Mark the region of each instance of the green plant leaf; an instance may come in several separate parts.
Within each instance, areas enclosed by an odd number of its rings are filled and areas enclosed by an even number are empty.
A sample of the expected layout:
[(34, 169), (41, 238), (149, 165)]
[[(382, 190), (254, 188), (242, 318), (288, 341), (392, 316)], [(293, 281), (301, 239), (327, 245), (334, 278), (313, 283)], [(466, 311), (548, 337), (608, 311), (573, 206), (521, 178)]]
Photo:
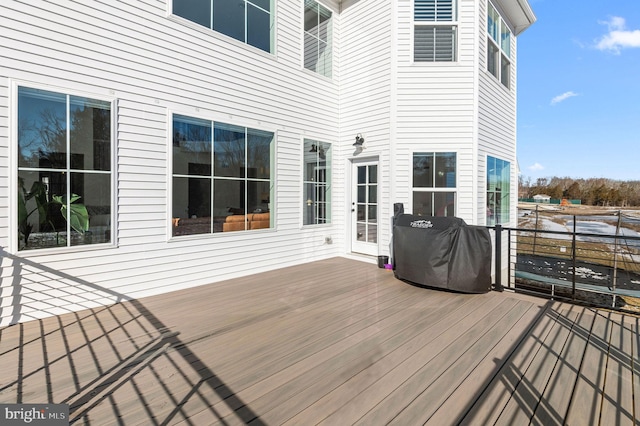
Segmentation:
[(60, 205), (60, 210), (65, 220), (69, 221), (70, 227), (81, 234), (89, 230), (89, 216), (86, 207), (82, 204), (74, 202), (82, 197), (76, 194), (72, 194), (69, 205), (70, 215), (68, 215), (67, 208), (66, 196), (52, 196), (52, 202)]

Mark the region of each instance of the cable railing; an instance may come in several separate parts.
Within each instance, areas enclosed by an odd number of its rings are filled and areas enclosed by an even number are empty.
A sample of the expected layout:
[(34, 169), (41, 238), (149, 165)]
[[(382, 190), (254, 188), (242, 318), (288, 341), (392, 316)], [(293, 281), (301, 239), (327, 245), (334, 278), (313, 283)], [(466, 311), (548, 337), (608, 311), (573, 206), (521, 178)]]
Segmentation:
[[(631, 217), (631, 223), (626, 226), (622, 223), (623, 214), (616, 218), (607, 217), (607, 221), (617, 220), (617, 224), (595, 221), (591, 218), (570, 217), (557, 229), (538, 229), (537, 219), (534, 228), (527, 227), (513, 228), (497, 226), (490, 228), (495, 231), (494, 248), (495, 271), (506, 271), (506, 283), (502, 273), (495, 274), (495, 284), (498, 289), (506, 288), (558, 299), (567, 299), (579, 303), (638, 312), (640, 308), (640, 235), (636, 218)], [(613, 231), (609, 233), (593, 232), (580, 232), (591, 228)], [(562, 226), (570, 230), (561, 230)]]

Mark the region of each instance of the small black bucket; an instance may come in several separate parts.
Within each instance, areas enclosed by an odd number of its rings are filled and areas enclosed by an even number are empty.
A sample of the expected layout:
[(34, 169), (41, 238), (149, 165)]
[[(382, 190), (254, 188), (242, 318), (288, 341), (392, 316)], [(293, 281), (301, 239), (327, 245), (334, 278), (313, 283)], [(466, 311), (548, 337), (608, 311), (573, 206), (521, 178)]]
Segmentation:
[(378, 267), (380, 268), (384, 268), (386, 263), (387, 265), (389, 261), (389, 257), (387, 256), (378, 256)]

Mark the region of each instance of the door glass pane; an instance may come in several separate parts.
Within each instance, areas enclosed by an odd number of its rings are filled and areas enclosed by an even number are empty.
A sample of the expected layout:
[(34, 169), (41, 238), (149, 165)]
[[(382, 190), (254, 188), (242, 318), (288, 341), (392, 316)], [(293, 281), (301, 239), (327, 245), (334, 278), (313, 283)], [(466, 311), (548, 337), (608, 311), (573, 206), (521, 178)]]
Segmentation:
[(377, 203), (377, 185), (370, 185), (369, 188), (369, 198), (368, 202), (371, 203)]
[(368, 227), (367, 240), (368, 242), (373, 243), (377, 243), (377, 225), (371, 225), (371, 223)]
[(369, 166), (369, 183), (377, 183), (377, 165), (371, 165), (373, 166)]
[(357, 191), (357, 202), (360, 203), (365, 203), (366, 201), (366, 186), (358, 186)]
[(364, 205), (358, 205), (357, 208), (357, 220), (360, 221), (365, 221), (366, 217), (366, 206)]
[(357, 226), (356, 237), (357, 241), (366, 241), (366, 224), (360, 223), (358, 223)]
[(373, 222), (374, 224), (377, 220), (377, 206), (375, 205), (369, 205), (368, 208), (368, 222)]
[(357, 171), (357, 182), (358, 184), (362, 184), (366, 183), (366, 167), (364, 166), (358, 166)]

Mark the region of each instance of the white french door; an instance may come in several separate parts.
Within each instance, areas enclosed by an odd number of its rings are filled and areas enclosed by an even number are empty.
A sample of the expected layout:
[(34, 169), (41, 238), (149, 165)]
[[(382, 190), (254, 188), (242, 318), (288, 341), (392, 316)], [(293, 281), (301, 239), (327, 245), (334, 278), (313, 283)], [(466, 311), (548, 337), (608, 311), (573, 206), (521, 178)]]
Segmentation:
[(377, 160), (370, 160), (366, 161), (352, 162), (352, 170), (351, 213), (351, 248), (352, 252), (375, 256), (378, 255), (379, 225), (379, 188), (378, 179), (379, 169)]

